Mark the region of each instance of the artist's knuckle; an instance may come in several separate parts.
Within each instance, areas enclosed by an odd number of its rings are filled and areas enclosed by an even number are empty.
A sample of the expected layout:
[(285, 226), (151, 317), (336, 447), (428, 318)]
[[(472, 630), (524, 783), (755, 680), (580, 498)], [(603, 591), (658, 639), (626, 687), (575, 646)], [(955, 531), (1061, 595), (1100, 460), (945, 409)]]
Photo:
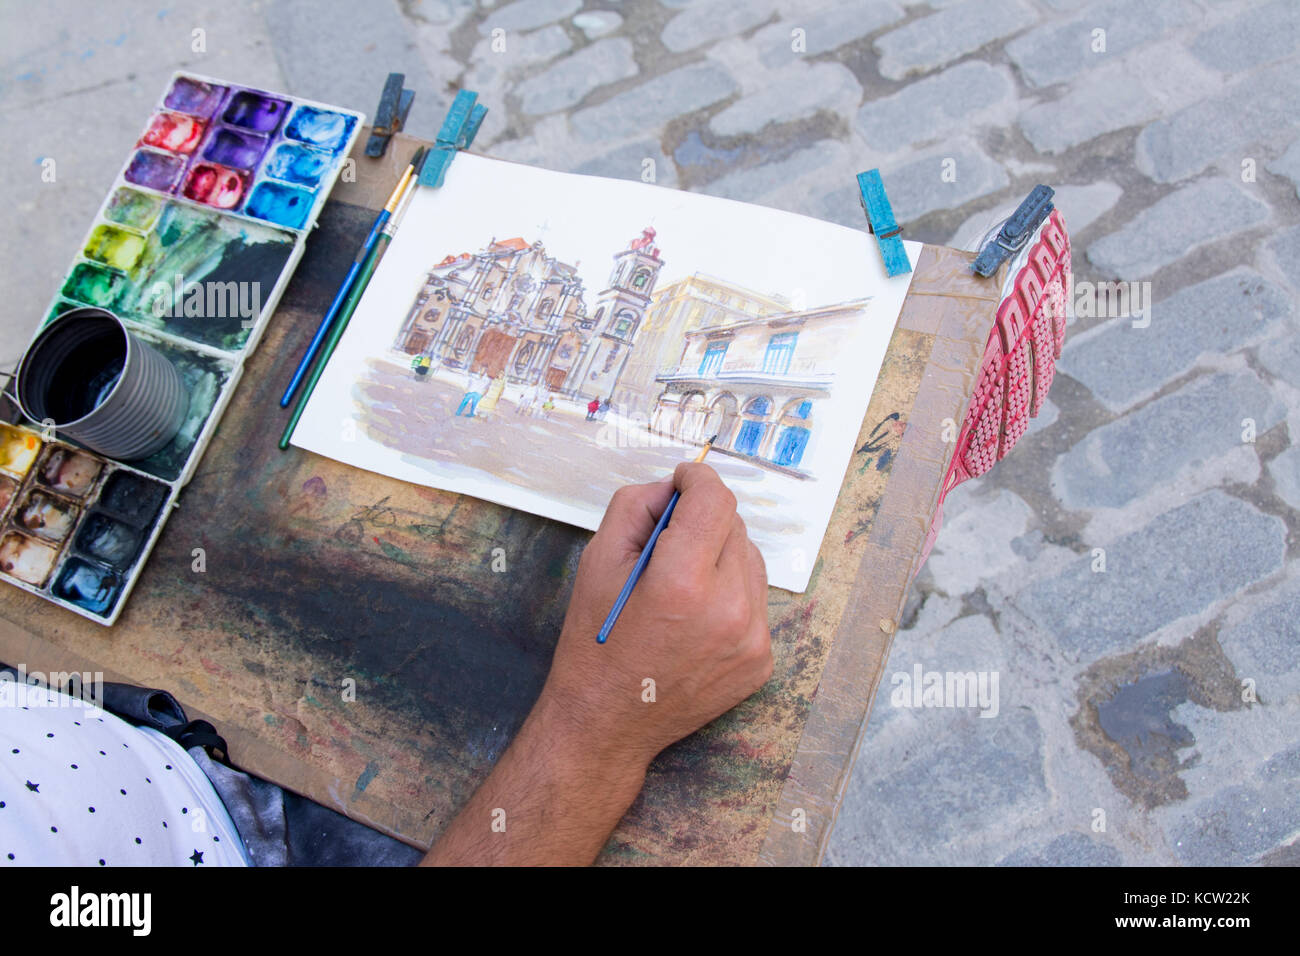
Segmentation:
[(719, 613), (719, 622), (722, 629), (727, 633), (735, 633), (746, 629), (750, 621), (750, 611), (747, 601), (735, 597), (731, 597), (722, 601)]
[(710, 511), (721, 516), (729, 516), (735, 513), (737, 498), (725, 485), (719, 483), (703, 488), (704, 500)]
[(710, 596), (710, 589), (706, 584), (693, 577), (687, 577), (679, 580), (675, 589), (674, 601), (684, 608), (698, 610), (709, 604)]

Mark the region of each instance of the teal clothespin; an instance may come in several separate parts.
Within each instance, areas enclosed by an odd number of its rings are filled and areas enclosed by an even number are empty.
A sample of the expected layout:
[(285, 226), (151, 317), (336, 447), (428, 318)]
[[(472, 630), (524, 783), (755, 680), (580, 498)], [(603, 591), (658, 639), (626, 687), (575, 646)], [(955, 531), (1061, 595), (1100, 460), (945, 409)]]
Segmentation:
[(869, 230), (875, 235), (887, 273), (891, 277), (910, 272), (912, 268), (900, 235), (903, 228), (897, 224), (878, 169), (873, 169), (857, 175), (861, 202), (868, 219)]
[(487, 113), (487, 108), (476, 104), (477, 94), (471, 91), (462, 90), (457, 93), (437, 135), (434, 146), (423, 166), (418, 181), (419, 185), (438, 187), (442, 185), (448, 168), (457, 151), (468, 148), (472, 142)]

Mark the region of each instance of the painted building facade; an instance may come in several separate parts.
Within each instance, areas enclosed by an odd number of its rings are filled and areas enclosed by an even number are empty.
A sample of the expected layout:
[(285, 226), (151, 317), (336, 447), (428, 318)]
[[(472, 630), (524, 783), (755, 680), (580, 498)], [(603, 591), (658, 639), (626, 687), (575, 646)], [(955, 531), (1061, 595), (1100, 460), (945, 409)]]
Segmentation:
[(621, 411), (625, 408), (620, 401), (619, 383), (632, 354), (644, 321), (663, 262), (654, 241), (656, 234), (654, 228), (646, 228), (641, 235), (614, 256), (614, 264), (607, 287), (599, 293), (595, 307), (593, 334), (580, 362), (577, 378), (577, 397), (584, 398), (612, 399)]
[(790, 310), (791, 303), (782, 296), (757, 293), (704, 273), (698, 272), (664, 286), (653, 295), (633, 353), (625, 368), (615, 400), (620, 408), (632, 413), (650, 417), (662, 388), (655, 378), (666, 366), (675, 365), (681, 357), (686, 333), (705, 327), (721, 326), (760, 316), (779, 314)]
[(842, 360), (843, 341), (855, 325), (865, 320), (869, 300), (863, 299), (810, 310), (757, 317), (688, 332), (677, 364), (661, 369), (655, 377), (663, 388), (651, 416), (650, 430), (690, 443), (701, 442), (717, 432), (715, 448), (800, 477), (809, 477), (801, 463), (823, 430), (819, 410), (834, 386), (834, 369)]
[(448, 257), (429, 270), (393, 345), (407, 355), (428, 355), (436, 365), (484, 373), (494, 378), (504, 371), (511, 382), (542, 383), (555, 393), (572, 393), (575, 367), (593, 325), (586, 311), (583, 285), (574, 267), (547, 255), (542, 243), (516, 238), (491, 242), (481, 252)]
[(393, 343), (394, 349), (407, 355), (428, 355), (435, 365), (484, 373), (494, 378), (504, 372), (511, 383), (542, 384), (550, 392), (575, 398), (607, 397), (615, 392), (662, 265), (651, 228), (614, 256), (615, 264), (608, 287), (599, 293), (595, 314), (588, 314), (584, 287), (575, 267), (548, 255), (540, 241), (529, 244), (521, 238), (490, 242), (481, 252), (447, 257), (429, 270)]

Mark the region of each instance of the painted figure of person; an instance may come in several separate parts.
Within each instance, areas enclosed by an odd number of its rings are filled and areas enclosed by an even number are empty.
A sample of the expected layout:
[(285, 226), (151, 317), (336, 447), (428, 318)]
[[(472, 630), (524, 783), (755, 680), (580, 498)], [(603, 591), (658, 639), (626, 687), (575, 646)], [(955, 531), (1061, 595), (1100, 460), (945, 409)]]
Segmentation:
[(479, 404), (475, 413), (476, 417), (487, 417), (495, 411), (498, 402), (506, 387), (506, 376), (503, 370), (487, 387), (482, 400)]
[(535, 407), (539, 399), (540, 385), (535, 384), (529, 387), (525, 387), (521, 393), (519, 403), (517, 407), (517, 414), (527, 417), (531, 417), (535, 412)]
[(477, 373), (470, 369), (466, 369), (466, 391), (455, 413), (456, 416), (461, 416), (468, 405), (467, 417), (475, 417), (476, 410), (481, 399), (488, 386), (487, 376), (481, 373)]
[(554, 395), (549, 395), (546, 401), (541, 407), (542, 417), (546, 420), (551, 420), (553, 410), (555, 409)]
[(587, 411), (586, 420), (590, 421), (594, 419), (600, 407), (601, 403), (599, 398), (593, 398), (587, 405)]

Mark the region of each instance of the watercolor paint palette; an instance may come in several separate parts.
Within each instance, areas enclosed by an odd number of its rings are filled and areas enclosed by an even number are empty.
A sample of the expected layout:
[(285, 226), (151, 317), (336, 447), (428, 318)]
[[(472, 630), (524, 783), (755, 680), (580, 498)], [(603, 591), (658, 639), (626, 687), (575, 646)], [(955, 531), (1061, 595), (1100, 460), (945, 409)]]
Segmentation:
[(108, 625), (116, 618), (149, 550), (160, 532), (177, 489), (167, 482), (69, 443), (43, 437), (37, 430), (0, 422), (0, 579)]
[[(170, 511), (205, 450), (242, 374), (244, 360), (254, 350), (305, 248), (305, 242), (366, 120), (357, 112), (185, 72), (177, 72), (160, 97), (47, 310), (41, 327), (68, 310), (92, 305), (109, 311), (177, 367), (191, 403), (185, 420), (171, 444), (145, 459), (124, 464), (96, 455), (67, 438), (0, 422), (0, 578), (105, 625), (117, 618)], [(47, 465), (58, 471), (68, 462), (68, 481), (51, 485), (41, 477)]]
[(244, 354), (254, 348), (303, 250), (305, 238), (346, 162), (365, 119), (360, 113), (179, 71), (172, 77), (100, 211), (47, 316), (47, 320), (81, 304), (109, 309), (131, 325), (228, 355)]

